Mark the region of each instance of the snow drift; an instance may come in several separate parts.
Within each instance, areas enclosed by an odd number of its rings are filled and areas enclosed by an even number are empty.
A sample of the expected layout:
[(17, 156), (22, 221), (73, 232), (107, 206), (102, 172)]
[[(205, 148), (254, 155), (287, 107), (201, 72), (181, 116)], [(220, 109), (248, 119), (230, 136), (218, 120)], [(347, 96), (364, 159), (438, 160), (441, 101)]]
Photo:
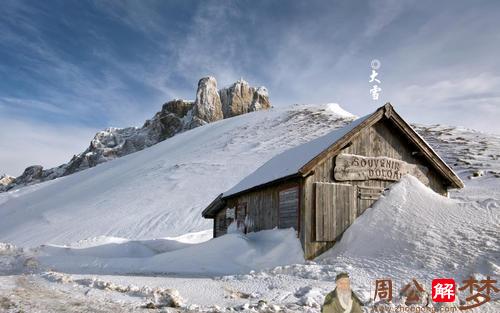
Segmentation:
[(498, 260), (500, 255), (498, 251), (499, 243), (498, 225), (500, 225), (499, 207), (490, 203), (455, 200), (438, 195), (414, 177), (407, 175), (397, 183), (370, 208), (347, 229), (339, 243), (331, 250), (317, 259), (328, 264), (348, 263), (367, 273), (385, 271), (396, 277), (421, 277), (424, 272), (427, 278), (444, 277), (464, 278), (473, 275), (500, 275)]
[(273, 229), (250, 234), (232, 233), (197, 244), (187, 244), (172, 240), (161, 240), (141, 242), (134, 241), (102, 245), (85, 248), (74, 248), (51, 246), (45, 246), (41, 247), (37, 258), (43, 267), (68, 273), (117, 274), (181, 274), (214, 275), (247, 273), (253, 270), (260, 270), (290, 264), (304, 262), (302, 247), (293, 229)]

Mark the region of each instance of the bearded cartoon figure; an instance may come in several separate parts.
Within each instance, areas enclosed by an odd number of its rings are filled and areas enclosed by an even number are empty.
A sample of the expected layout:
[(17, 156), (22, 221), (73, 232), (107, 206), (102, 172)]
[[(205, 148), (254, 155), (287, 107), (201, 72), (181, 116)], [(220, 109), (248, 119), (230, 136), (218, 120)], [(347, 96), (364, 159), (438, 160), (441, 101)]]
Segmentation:
[(349, 275), (346, 273), (341, 273), (336, 276), (336, 288), (326, 296), (321, 312), (324, 313), (362, 313), (362, 308), (363, 304), (351, 289)]

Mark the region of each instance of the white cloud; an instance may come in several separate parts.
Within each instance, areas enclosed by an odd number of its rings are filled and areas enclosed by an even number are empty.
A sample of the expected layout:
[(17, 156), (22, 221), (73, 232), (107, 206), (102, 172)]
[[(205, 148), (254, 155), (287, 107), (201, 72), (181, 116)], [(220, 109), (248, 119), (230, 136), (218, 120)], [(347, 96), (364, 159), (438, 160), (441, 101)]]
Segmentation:
[(498, 122), (500, 115), (500, 76), (485, 72), (471, 77), (449, 79), (431, 82), (427, 84), (415, 84), (407, 86), (395, 91), (390, 96), (393, 101), (416, 122), (425, 123), (439, 123), (451, 125), (458, 125), (494, 133), (500, 133), (500, 126)]
[(489, 73), (481, 73), (475, 76), (463, 78), (457, 78), (432, 82), (428, 84), (415, 84), (407, 86), (395, 92), (393, 98), (399, 102), (422, 106), (435, 106), (436, 102), (446, 106), (453, 106), (456, 102), (491, 100), (492, 98), (491, 93), (496, 93), (496, 98), (500, 97), (500, 77)]
[(57, 166), (68, 161), (75, 154), (82, 151), (88, 147), (91, 139), (97, 130), (96, 129), (70, 126), (52, 125), (28, 121), (16, 121), (0, 118), (0, 174), (5, 173), (14, 176), (20, 175), (25, 168), (30, 165), (41, 165), (47, 168)]

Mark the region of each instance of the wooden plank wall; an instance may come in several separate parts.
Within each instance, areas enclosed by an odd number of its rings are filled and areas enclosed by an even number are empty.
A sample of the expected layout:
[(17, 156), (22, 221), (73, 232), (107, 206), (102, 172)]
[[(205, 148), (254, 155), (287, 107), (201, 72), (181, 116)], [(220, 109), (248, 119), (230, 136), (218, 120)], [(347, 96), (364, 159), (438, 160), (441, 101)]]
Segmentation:
[[(298, 226), (297, 219), (297, 213), (294, 218), (291, 211), (293, 203), (300, 202), (299, 198), (293, 199), (293, 194), (299, 195), (300, 191), (299, 180), (295, 179), (281, 184), (271, 186), (244, 194), (228, 199), (226, 207), (217, 214), (217, 217), (224, 212), (226, 208), (236, 208), (246, 206), (247, 221), (248, 219), (251, 225), (247, 228), (247, 232), (258, 231), (266, 229), (271, 229), (275, 227), (285, 228)], [(289, 206), (289, 212), (286, 212), (280, 224), (279, 217), (280, 191), (284, 190), (294, 191), (283, 197), (283, 204)], [(217, 237), (226, 233), (228, 222), (225, 226), (218, 222), (218, 218), (214, 220), (215, 233)], [(245, 219), (241, 214), (242, 210), (237, 210), (237, 215), (240, 220)]]

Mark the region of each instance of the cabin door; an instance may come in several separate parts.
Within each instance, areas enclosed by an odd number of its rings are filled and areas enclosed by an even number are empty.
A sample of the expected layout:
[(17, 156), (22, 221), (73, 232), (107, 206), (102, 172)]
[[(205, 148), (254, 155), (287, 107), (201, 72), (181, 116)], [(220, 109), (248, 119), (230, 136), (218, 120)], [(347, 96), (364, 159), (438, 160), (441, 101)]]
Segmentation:
[(279, 209), (278, 228), (288, 228), (292, 227), (298, 231), (299, 207), (299, 186), (296, 186), (279, 191)]

